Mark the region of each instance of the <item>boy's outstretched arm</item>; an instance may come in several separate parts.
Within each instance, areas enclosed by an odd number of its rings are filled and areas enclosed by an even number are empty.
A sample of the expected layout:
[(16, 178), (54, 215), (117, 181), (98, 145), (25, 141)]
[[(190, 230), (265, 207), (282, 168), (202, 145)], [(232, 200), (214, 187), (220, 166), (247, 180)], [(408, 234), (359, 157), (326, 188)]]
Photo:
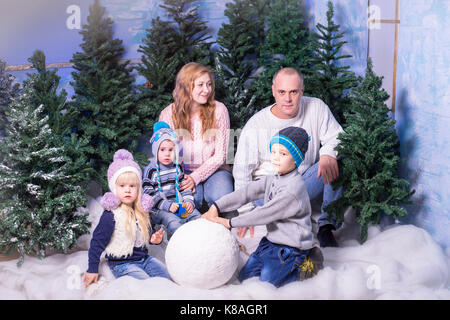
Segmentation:
[(230, 223), (230, 219), (222, 218), (217, 216), (215, 217), (204, 217), (208, 220), (222, 225), (228, 229), (230, 229), (231, 228)]

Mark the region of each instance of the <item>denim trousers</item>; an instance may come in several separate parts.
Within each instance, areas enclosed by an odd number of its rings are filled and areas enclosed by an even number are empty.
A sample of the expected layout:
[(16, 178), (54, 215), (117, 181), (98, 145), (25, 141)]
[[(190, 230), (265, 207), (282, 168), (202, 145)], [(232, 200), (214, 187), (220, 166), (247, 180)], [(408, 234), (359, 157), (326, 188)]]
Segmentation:
[(271, 283), (276, 287), (280, 287), (291, 282), (300, 280), (300, 266), (307, 257), (311, 250), (302, 250), (295, 248), (270, 242), (266, 237), (263, 237), (260, 242), (256, 251), (251, 254), (247, 262), (241, 270), (239, 274), (239, 281), (243, 281), (252, 277), (259, 277), (259, 280)]
[[(204, 181), (200, 183), (195, 187), (194, 200), (196, 208), (202, 208), (204, 200), (209, 207), (217, 200), (223, 196), (232, 192), (233, 192), (233, 179), (232, 175), (228, 170), (220, 169), (213, 173), (210, 177)], [(190, 171), (185, 173), (190, 174)]]
[(337, 190), (333, 190), (333, 187), (329, 184), (324, 184), (322, 178), (323, 177), (317, 178), (319, 164), (317, 162), (303, 173), (302, 177), (306, 187), (310, 200), (314, 200), (319, 199), (322, 197), (321, 214), (318, 220), (318, 226), (320, 227), (327, 224), (331, 224), (337, 229), (342, 223), (336, 223), (336, 220), (334, 216), (329, 219), (328, 213), (323, 209), (328, 205), (342, 196), (343, 191), (343, 187), (338, 188)]
[(137, 261), (132, 261), (120, 264), (110, 268), (113, 274), (116, 278), (127, 275), (137, 279), (143, 280), (147, 279), (151, 277), (162, 277), (166, 278), (170, 280), (170, 276), (165, 266), (162, 262), (155, 258), (148, 255), (147, 257)]
[(185, 223), (196, 219), (201, 217), (201, 213), (195, 208), (192, 213), (188, 217), (184, 218), (178, 217), (173, 213), (168, 211), (162, 210), (155, 210), (155, 213), (151, 216), (154, 224), (164, 225), (167, 229), (170, 234), (172, 234), (180, 227)]

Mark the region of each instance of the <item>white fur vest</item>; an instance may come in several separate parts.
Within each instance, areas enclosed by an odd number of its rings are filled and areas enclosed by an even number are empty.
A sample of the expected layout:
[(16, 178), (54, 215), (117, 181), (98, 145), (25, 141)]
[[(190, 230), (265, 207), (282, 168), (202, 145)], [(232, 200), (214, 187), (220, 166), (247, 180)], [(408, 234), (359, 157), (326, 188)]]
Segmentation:
[(128, 217), (127, 213), (122, 211), (119, 207), (112, 211), (114, 215), (115, 225), (114, 231), (112, 235), (111, 239), (109, 243), (105, 249), (105, 253), (110, 256), (119, 258), (123, 256), (133, 255), (133, 249), (135, 245), (136, 238), (137, 226), (134, 221), (129, 224), (129, 230), (126, 229), (126, 224)]

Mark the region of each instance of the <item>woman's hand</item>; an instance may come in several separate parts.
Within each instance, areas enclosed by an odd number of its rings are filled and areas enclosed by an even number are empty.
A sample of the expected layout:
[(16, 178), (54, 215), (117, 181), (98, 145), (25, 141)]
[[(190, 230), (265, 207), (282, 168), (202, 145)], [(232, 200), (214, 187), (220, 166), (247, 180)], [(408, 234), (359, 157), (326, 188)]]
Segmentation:
[(152, 244), (156, 244), (156, 245), (161, 243), (163, 239), (163, 236), (165, 232), (163, 229), (161, 229), (157, 231), (151, 236), (150, 243)]
[(184, 177), (184, 178), (180, 185), (180, 191), (188, 190), (192, 190), (193, 194), (195, 191), (195, 183), (193, 178), (189, 175), (185, 174)]
[(97, 273), (91, 273), (85, 272), (83, 279), (83, 281), (85, 284), (85, 288), (86, 288), (92, 283), (97, 283), (98, 281), (99, 274)]

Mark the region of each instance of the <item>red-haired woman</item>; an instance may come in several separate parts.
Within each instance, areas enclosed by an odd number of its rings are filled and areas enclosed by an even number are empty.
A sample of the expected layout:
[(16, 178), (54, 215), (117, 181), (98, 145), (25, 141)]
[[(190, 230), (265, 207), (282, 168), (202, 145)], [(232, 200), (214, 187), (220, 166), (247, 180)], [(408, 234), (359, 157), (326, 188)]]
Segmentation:
[(192, 62), (183, 66), (177, 75), (175, 88), (173, 92), (174, 102), (165, 108), (160, 114), (159, 121), (165, 121), (179, 135), (183, 154), (183, 160), (186, 176), (181, 186), (180, 190), (196, 188), (194, 195), (196, 208), (200, 209), (204, 200), (210, 206), (215, 201), (224, 195), (233, 192), (233, 180), (230, 168), (226, 163), (230, 124), (228, 110), (224, 104), (215, 100), (214, 75), (208, 68), (198, 63)]

